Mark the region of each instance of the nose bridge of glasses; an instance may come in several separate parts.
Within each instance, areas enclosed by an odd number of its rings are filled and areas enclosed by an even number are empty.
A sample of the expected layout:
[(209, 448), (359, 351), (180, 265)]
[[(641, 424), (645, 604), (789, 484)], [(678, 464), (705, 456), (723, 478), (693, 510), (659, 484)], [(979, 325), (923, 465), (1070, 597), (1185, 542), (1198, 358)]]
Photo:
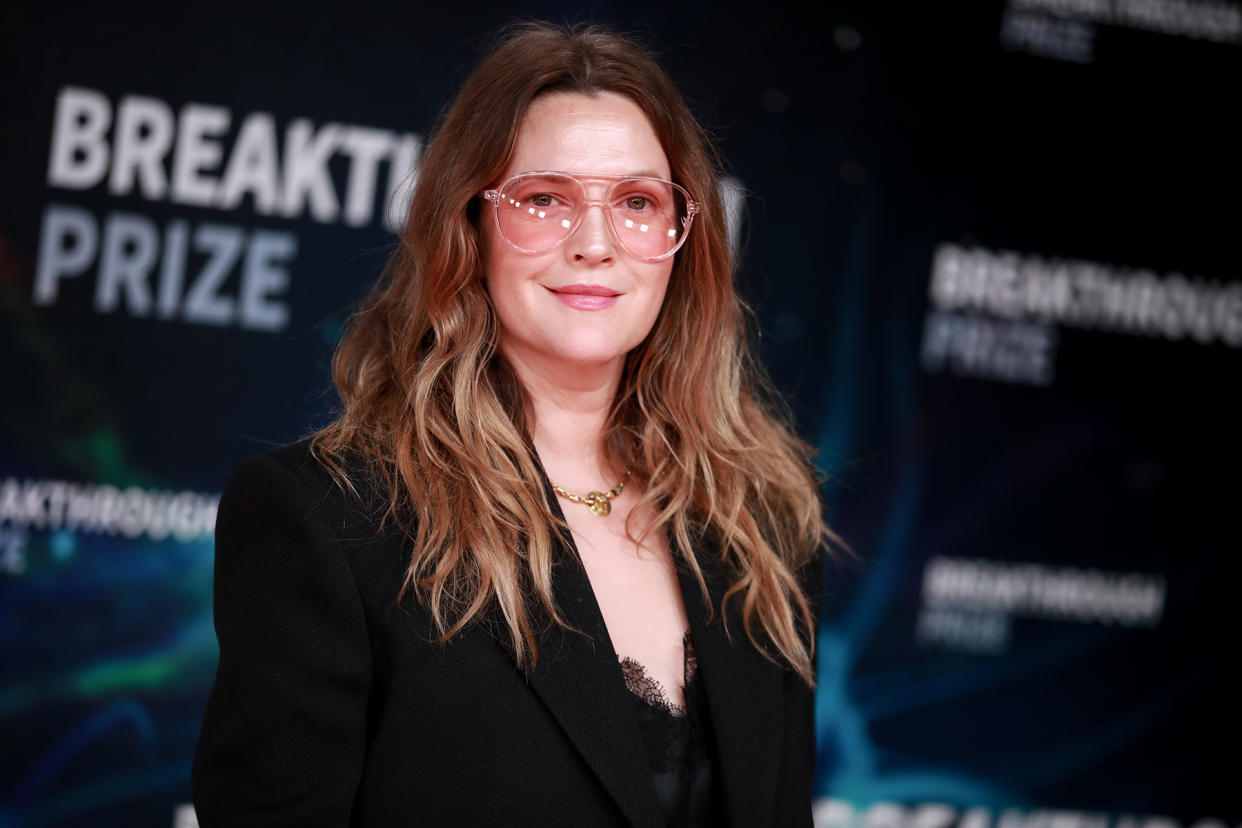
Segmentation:
[(576, 179), (582, 199), (584, 209), (589, 206), (605, 204), (611, 197), (617, 183), (615, 180), (585, 177), (580, 177)]
[[(560, 173), (563, 177), (574, 181), (576, 192), (574, 196), (573, 212), (575, 217), (573, 229), (565, 228), (573, 232), (578, 232), (585, 225), (590, 223), (590, 207), (600, 207), (603, 214), (608, 213), (608, 200), (611, 196), (615, 181), (588, 176), (575, 175)], [(592, 195), (602, 196), (602, 198), (592, 198)]]
[[(600, 214), (606, 221), (611, 222), (613, 218), (612, 209), (618, 187), (624, 182), (632, 179), (622, 176), (574, 176), (580, 189), (581, 197), (577, 212), (585, 219), (591, 207), (598, 207)], [(599, 197), (591, 198), (592, 194)]]

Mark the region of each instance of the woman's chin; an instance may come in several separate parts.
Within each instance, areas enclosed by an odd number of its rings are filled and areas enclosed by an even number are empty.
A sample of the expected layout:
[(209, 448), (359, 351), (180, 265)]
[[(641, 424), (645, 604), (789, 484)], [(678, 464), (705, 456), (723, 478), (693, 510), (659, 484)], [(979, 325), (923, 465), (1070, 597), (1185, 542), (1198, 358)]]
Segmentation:
[(574, 369), (592, 373), (619, 367), (632, 347), (628, 343), (595, 335), (586, 334), (579, 336), (562, 338), (554, 343), (516, 342), (511, 339), (506, 342), (502, 339), (501, 349), (511, 361), (548, 366), (556, 366), (563, 370)]
[(578, 338), (572, 338), (561, 342), (557, 350), (561, 359), (568, 364), (576, 364), (585, 367), (603, 368), (622, 364), (628, 354), (642, 342), (642, 338), (621, 340), (614, 337), (604, 337), (585, 335)]
[(593, 373), (617, 368), (624, 362), (626, 351), (619, 351), (615, 349), (576, 349), (566, 351), (559, 354), (559, 362), (568, 370), (574, 369)]

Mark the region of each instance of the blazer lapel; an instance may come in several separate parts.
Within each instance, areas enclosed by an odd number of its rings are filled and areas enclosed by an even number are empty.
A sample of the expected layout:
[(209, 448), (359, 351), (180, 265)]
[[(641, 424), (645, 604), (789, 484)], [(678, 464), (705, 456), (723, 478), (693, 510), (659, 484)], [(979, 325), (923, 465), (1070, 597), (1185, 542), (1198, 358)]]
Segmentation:
[[(588, 578), (570, 539), (562, 540), (553, 576), (554, 597), (564, 620), (580, 633), (551, 626), (538, 636), (538, 659), (528, 678), (531, 686), (632, 824), (641, 828), (661, 826), (663, 822), (650, 766), (618, 660)], [(559, 514), (559, 507), (549, 487), (553, 509)]]
[(715, 561), (706, 555), (699, 558), (715, 611), (708, 624), (708, 607), (695, 577), (679, 564), (679, 580), (709, 706), (727, 807), (732, 826), (769, 826), (776, 786), (781, 735), (783, 669), (765, 658), (748, 640), (739, 614), (730, 611), (729, 628), (733, 641), (726, 636), (719, 605), (727, 585), (715, 571)]

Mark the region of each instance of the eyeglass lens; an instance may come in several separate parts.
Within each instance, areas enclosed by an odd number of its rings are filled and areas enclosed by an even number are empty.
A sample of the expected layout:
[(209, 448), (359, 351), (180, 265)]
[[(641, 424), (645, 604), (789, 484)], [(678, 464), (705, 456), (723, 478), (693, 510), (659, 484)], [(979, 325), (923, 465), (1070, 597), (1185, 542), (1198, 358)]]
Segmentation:
[[(496, 203), (500, 228), (505, 237), (518, 248), (531, 252), (543, 252), (558, 246), (574, 229), (588, 199), (583, 182), (569, 176), (550, 174), (517, 175), (501, 186)], [(688, 196), (679, 186), (658, 179), (634, 178), (612, 182), (606, 197), (610, 221), (618, 239), (629, 252), (639, 258), (652, 259), (666, 255), (677, 247), (686, 230), (688, 215)]]

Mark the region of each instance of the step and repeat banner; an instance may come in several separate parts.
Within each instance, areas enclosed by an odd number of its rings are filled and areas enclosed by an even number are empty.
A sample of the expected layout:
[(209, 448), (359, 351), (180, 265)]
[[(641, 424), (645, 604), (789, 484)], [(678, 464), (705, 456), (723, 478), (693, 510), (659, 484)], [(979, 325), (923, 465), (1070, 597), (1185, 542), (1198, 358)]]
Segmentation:
[(948, 7), (911, 2), (695, 7), (643, 1), (450, 7), (404, 4), (174, 8), (154, 2), (73, 7), (15, 1), (0, 8), (0, 725), (0, 824), (16, 826), (194, 826), (188, 772), (217, 655), (210, 608), (215, 510), (228, 473), (245, 457), (300, 437), (327, 420), (334, 405), (327, 364), (345, 318), (384, 266), (428, 128), (499, 26), (520, 16), (604, 22), (649, 34), (726, 158), (742, 289), (756, 310), (762, 355), (819, 455), (831, 517), (855, 553), (829, 568), (819, 646), (816, 825), (820, 828), (1231, 828), (1242, 823), (1241, 639), (1242, 405), (1232, 390), (1242, 376), (1242, 132), (1235, 119), (1242, 68), (1242, 4), (1220, 0), (995, 0)]

